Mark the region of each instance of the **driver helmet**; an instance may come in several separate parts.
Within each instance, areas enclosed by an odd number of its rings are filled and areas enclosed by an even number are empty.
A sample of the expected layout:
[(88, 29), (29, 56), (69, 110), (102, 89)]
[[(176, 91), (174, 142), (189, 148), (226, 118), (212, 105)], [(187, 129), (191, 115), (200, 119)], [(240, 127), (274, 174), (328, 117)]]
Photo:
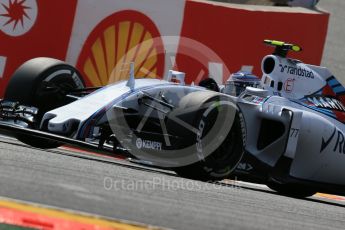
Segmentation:
[(240, 71), (230, 75), (229, 79), (226, 81), (224, 89), (223, 88), (223, 93), (228, 94), (234, 96), (239, 96), (248, 86), (257, 88), (260, 86), (261, 82), (259, 78), (250, 72)]

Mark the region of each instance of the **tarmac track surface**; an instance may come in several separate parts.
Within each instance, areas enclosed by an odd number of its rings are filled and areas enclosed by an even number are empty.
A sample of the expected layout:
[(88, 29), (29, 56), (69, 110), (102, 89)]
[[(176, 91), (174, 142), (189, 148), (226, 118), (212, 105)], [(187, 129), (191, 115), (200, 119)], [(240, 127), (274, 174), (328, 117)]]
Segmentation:
[(277, 195), (264, 186), (231, 181), (227, 181), (217, 184), (198, 182), (177, 177), (173, 172), (152, 169), (135, 165), (123, 160), (62, 150), (56, 150), (44, 151), (26, 146), (12, 139), (2, 139), (0, 146), (0, 196), (25, 201), (114, 218), (138, 222), (156, 226), (178, 229), (289, 229), (342, 229), (345, 224), (345, 202), (315, 197), (308, 199), (300, 200)]
[[(179, 229), (344, 229), (345, 223), (345, 201), (328, 199), (317, 196), (307, 199), (296, 199), (280, 196), (264, 186), (231, 181), (226, 181), (216, 184), (198, 182), (177, 177), (173, 172), (151, 169), (132, 164), (126, 161), (122, 160), (59, 149), (46, 151), (29, 147), (15, 140), (6, 138), (0, 138), (0, 196), (69, 210), (73, 210), (112, 218), (128, 220), (156, 226)], [(342, 13), (345, 8), (345, 1), (329, 0), (321, 0), (319, 5), (333, 13), (323, 60), (323, 64), (331, 69), (336, 76), (341, 76), (344, 72), (345, 53), (343, 44), (345, 40), (345, 17)]]

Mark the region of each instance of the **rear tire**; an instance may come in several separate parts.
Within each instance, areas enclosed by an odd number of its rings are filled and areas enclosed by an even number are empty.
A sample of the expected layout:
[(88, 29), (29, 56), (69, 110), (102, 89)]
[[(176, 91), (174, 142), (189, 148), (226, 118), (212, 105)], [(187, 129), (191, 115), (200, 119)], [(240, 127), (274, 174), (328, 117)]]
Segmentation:
[(218, 181), (229, 177), (240, 161), (243, 155), (244, 151), (244, 145), (241, 133), (242, 132), (242, 128), (239, 115), (236, 115), (235, 120), (230, 132), (224, 141), (212, 154), (205, 158), (205, 161), (201, 162), (194, 163), (194, 164), (174, 169), (177, 175), (187, 178), (196, 180), (207, 181)]
[[(73, 89), (81, 89), (85, 87), (84, 81), (78, 71), (74, 67), (55, 59), (42, 57), (29, 60), (19, 67), (12, 76), (6, 89), (4, 99), (9, 101), (18, 102), (23, 105), (33, 106), (39, 109), (38, 114), (36, 117), (35, 124), (28, 128), (39, 129), (42, 117), (48, 111), (67, 104), (72, 101), (66, 99), (66, 95)], [(17, 139), (29, 145), (40, 148), (56, 148), (62, 144), (59, 143), (25, 135), (18, 135)]]

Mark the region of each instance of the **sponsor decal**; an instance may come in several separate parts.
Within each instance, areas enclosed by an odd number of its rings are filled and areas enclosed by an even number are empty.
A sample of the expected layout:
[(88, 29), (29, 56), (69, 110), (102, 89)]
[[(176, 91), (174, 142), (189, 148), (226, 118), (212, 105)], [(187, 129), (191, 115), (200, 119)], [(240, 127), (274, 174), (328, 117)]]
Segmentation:
[(142, 138), (137, 138), (136, 143), (136, 147), (139, 149), (145, 149), (158, 150), (162, 150), (162, 143), (160, 142), (148, 140), (140, 139)]
[(198, 152), (198, 156), (199, 154), (203, 160), (204, 157), (202, 155), (202, 137), (205, 126), (205, 123), (202, 119), (199, 124), (197, 135), (197, 140), (196, 147)]
[(285, 92), (289, 93), (292, 92), (292, 91), (294, 87), (294, 83), (295, 79), (288, 78), (285, 82), (284, 84), (284, 88)]
[(37, 18), (38, 11), (37, 4), (36, 0), (0, 0), (0, 30), (6, 34), (10, 36), (20, 36), (26, 33), (31, 30), (35, 23)]
[(253, 98), (252, 102), (256, 104), (262, 104), (265, 98), (256, 96), (256, 97)]
[(345, 112), (345, 107), (340, 101), (335, 98), (320, 96), (311, 96), (306, 98), (307, 100), (308, 105), (314, 106), (320, 108), (334, 110)]
[(333, 149), (334, 152), (336, 152), (340, 153), (345, 154), (345, 138), (343, 133), (339, 130), (337, 130), (337, 139)]
[(84, 85), (80, 78), (76, 72), (74, 72), (74, 75), (73, 73), (72, 78), (77, 87), (77, 88), (81, 89), (84, 88)]
[(243, 171), (247, 171), (248, 172), (253, 170), (253, 166), (251, 164), (247, 163), (239, 163), (236, 169), (239, 170)]
[(242, 98), (247, 101), (258, 105), (261, 104), (263, 104), (266, 98), (261, 97), (248, 94), (247, 94), (242, 97)]
[(245, 149), (246, 143), (246, 138), (247, 140), (246, 135), (247, 137), (246, 132), (246, 125), (244, 119), (244, 117), (241, 111), (239, 114), (239, 118), (241, 126), (242, 134), (243, 146)]
[(300, 130), (295, 128), (291, 128), (290, 131), (290, 138), (297, 138)]
[(299, 66), (292, 66), (280, 64), (279, 66), (281, 69), (281, 73), (286, 73), (292, 75), (314, 79), (314, 75), (312, 71), (301, 67)]
[(89, 36), (83, 48), (78, 60), (77, 67), (84, 75), (88, 84), (94, 86), (103, 86), (116, 81), (124, 80), (129, 78), (129, 63), (133, 62), (135, 67), (135, 76), (142, 78), (156, 78), (163, 75), (164, 67), (164, 46), (157, 27), (151, 19), (145, 15), (139, 12), (131, 10), (124, 10), (126, 11), (117, 12), (109, 16), (99, 23)]
[(0, 47), (0, 97), (3, 95), (10, 78), (18, 67), (28, 60), (37, 57), (50, 57), (62, 60), (65, 60), (68, 46), (71, 37), (71, 33), (77, 4), (77, 0), (61, 0), (57, 1), (31, 0), (0, 0), (0, 43), (2, 44)]
[[(334, 126), (334, 130), (330, 137), (326, 138), (322, 137), (322, 141), (320, 151), (321, 154), (331, 143), (334, 143), (332, 150), (332, 151), (336, 153), (345, 154), (345, 137), (344, 133), (335, 127)], [(336, 140), (335, 142), (332, 140)]]
[(329, 145), (333, 138), (336, 132), (336, 128), (334, 126), (334, 130), (332, 134), (329, 138), (324, 139), (324, 137), (322, 137), (322, 140), (320, 152), (321, 154), (326, 147), (327, 149), (328, 144)]

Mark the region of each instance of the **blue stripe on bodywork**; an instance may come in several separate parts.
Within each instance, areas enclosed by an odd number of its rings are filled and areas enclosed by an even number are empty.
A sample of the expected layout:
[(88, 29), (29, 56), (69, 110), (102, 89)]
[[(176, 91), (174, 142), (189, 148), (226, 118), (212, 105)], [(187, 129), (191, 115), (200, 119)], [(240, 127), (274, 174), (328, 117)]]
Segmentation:
[(306, 105), (304, 104), (305, 107), (312, 109), (315, 111), (322, 113), (329, 116), (333, 116), (331, 117), (335, 116), (333, 112), (330, 110), (325, 109), (321, 108), (320, 108), (313, 106)]
[(329, 86), (333, 87), (339, 84), (340, 84), (337, 79), (336, 80), (333, 76), (331, 79), (326, 82), (330, 85)]
[(332, 88), (336, 94), (340, 94), (345, 92), (345, 88), (341, 85), (338, 86), (333, 88)]
[(331, 77), (327, 79), (327, 83), (332, 89), (336, 94), (343, 94), (345, 93), (345, 89), (339, 81), (333, 76), (331, 76)]
[(301, 101), (294, 100), (290, 100), (293, 102), (308, 108), (315, 111), (323, 114), (333, 118), (336, 119), (337, 119), (336, 115), (330, 110), (316, 107), (314, 106), (310, 106), (305, 103)]

